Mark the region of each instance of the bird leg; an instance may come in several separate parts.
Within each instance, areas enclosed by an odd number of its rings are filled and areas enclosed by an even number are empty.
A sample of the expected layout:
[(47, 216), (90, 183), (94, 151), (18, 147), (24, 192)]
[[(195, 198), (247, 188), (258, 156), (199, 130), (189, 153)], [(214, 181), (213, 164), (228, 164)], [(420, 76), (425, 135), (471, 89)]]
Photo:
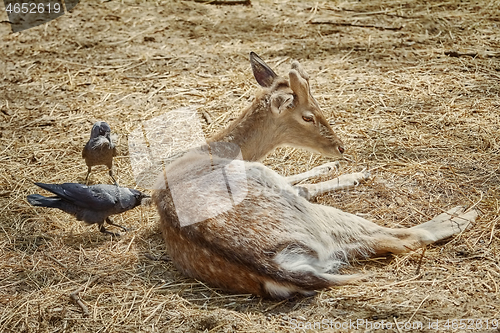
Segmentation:
[(106, 222), (111, 225), (121, 228), (122, 230), (126, 232), (129, 231), (128, 229), (120, 225), (114, 223), (114, 221), (113, 223), (109, 217), (107, 219), (106, 217)]
[(109, 174), (113, 180), (115, 185), (118, 186), (118, 183), (113, 176), (113, 173), (111, 167), (109, 170)]
[(85, 185), (88, 185), (88, 179), (91, 172), (91, 166), (88, 166), (88, 169), (87, 174), (85, 180)]

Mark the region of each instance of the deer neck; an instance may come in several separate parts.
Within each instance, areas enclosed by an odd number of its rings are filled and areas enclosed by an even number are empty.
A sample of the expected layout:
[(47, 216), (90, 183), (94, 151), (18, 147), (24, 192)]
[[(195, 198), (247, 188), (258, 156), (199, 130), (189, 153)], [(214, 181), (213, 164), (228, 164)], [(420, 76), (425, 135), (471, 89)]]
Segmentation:
[(276, 123), (270, 114), (271, 112), (264, 104), (262, 101), (256, 101), (235, 120), (228, 128), (212, 137), (208, 142), (230, 142), (238, 145), (241, 150), (243, 159), (249, 161), (259, 161), (265, 158), (268, 153), (269, 153), (281, 144), (280, 132)]

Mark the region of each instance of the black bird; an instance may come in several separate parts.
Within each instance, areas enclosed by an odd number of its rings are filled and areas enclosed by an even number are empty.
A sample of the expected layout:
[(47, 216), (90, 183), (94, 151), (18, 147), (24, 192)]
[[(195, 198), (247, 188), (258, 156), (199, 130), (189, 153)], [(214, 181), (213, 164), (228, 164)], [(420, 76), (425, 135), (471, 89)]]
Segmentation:
[(99, 227), (100, 232), (116, 236), (120, 235), (106, 230), (104, 226), (105, 221), (109, 224), (120, 228), (127, 231), (125, 227), (116, 224), (111, 221), (109, 215), (119, 214), (141, 205), (141, 200), (149, 196), (137, 190), (114, 185), (100, 184), (88, 186), (77, 183), (49, 184), (39, 183), (34, 184), (56, 195), (52, 197), (47, 197), (37, 194), (32, 194), (27, 196), (27, 200), (31, 205), (44, 207), (57, 208), (74, 216), (79, 220), (89, 224), (97, 223)]
[(99, 165), (106, 165), (109, 170), (109, 174), (117, 186), (117, 182), (113, 176), (112, 165), (114, 156), (116, 156), (116, 148), (111, 138), (111, 131), (110, 127), (106, 122), (98, 121), (92, 127), (90, 139), (83, 148), (82, 155), (88, 167), (87, 175), (85, 180), (86, 184), (91, 171), (92, 166)]

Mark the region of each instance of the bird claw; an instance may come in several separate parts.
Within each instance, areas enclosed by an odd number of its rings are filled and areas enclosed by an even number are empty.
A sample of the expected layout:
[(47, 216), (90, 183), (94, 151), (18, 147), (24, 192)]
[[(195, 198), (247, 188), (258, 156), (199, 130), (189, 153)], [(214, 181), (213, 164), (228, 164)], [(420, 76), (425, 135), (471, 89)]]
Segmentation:
[(120, 237), (121, 235), (122, 234), (112, 232), (107, 230), (102, 224), (100, 227), (99, 225), (99, 231), (102, 233), (110, 235), (114, 237)]

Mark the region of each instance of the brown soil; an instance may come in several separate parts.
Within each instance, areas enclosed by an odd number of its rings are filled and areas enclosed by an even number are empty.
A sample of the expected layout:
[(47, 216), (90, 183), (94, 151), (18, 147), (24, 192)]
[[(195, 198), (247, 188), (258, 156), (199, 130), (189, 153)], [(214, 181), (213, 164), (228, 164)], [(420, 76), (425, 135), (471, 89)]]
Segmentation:
[[(204, 4), (192, 1), (106, 1), (84, 0), (74, 11), (46, 24), (13, 34), (8, 24), (0, 22), (0, 332), (286, 332), (303, 325), (309, 331), (382, 331), (380, 324), (392, 324), (390, 331), (435, 332), (434, 325), (445, 331), (496, 331), (500, 320), (499, 142), (500, 114), (500, 1), (333, 1), (329, 2), (252, 0), (252, 6)], [(402, 256), (379, 258), (356, 264), (351, 270), (370, 275), (362, 284), (320, 291), (316, 296), (277, 302), (246, 295), (231, 295), (182, 276), (169, 261), (152, 259), (164, 256), (154, 207), (138, 208), (114, 218), (116, 222), (136, 229), (115, 240), (61, 212), (30, 206), (25, 199), (27, 194), (43, 192), (32, 183), (83, 182), (87, 170), (80, 153), (95, 120), (105, 120), (118, 135), (120, 156), (115, 160), (115, 173), (121, 185), (135, 186), (128, 156), (127, 136), (141, 122), (183, 106), (196, 106), (214, 119), (210, 126), (200, 117), (207, 136), (225, 127), (250, 101), (257, 88), (248, 63), (248, 52), (255, 51), (281, 74), (285, 74), (292, 59), (298, 59), (311, 76), (313, 92), (348, 149), (338, 174), (368, 169), (373, 177), (353, 189), (320, 197), (317, 202), (361, 214), (379, 224), (394, 227), (412, 227), (456, 205), (479, 208), (481, 215), (471, 229), (445, 243), (428, 248), (418, 276), (416, 272), (421, 251)], [(281, 148), (263, 162), (284, 175), (299, 172), (328, 161), (320, 156), (295, 149)], [(92, 183), (110, 182), (104, 166), (91, 175)], [(69, 296), (76, 291), (88, 314)]]

